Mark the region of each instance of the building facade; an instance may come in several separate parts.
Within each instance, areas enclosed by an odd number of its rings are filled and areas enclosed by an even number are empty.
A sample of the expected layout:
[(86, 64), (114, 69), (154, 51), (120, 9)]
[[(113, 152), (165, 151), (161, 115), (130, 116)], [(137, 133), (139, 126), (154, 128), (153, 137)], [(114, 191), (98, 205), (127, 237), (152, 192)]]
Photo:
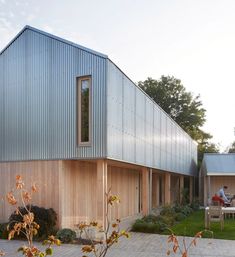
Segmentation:
[[(105, 194), (109, 188), (122, 199), (122, 204), (113, 210), (113, 217), (117, 216), (126, 220), (132, 219), (141, 214), (147, 214), (151, 209), (167, 203), (171, 203), (180, 199), (180, 191), (186, 184), (190, 189), (190, 198), (193, 193), (193, 178), (196, 174), (197, 154), (197, 145), (165, 112), (119, 69), (107, 56), (34, 28), (27, 26), (0, 52), (0, 177), (1, 184), (0, 194), (5, 195), (13, 186), (15, 174), (22, 174), (28, 182), (36, 180), (43, 193), (36, 196), (35, 203), (47, 207), (53, 207), (59, 215), (59, 227), (73, 227), (79, 220), (97, 220), (104, 224)], [(11, 211), (10, 207), (6, 203), (0, 211), (0, 221), (7, 219)]]
[(203, 158), (202, 165), (199, 174), (199, 191), (200, 201), (202, 205), (207, 206), (212, 203), (212, 198), (223, 186), (227, 186), (229, 188), (225, 191), (232, 196), (235, 195), (235, 153), (226, 153), (222, 154), (218, 153), (206, 153)]

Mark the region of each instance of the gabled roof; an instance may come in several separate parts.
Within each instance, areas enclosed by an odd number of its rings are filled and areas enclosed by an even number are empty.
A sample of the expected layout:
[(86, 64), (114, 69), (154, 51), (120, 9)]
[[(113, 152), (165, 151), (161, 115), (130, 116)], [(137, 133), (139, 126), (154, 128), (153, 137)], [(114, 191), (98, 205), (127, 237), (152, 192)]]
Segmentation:
[(205, 171), (206, 175), (222, 175), (224, 176), (235, 175), (235, 154), (232, 153), (230, 154), (207, 153), (208, 154), (204, 154), (203, 165), (205, 167)]
[(29, 30), (39, 33), (43, 35), (51, 38), (64, 43), (80, 49), (85, 51), (103, 58), (108, 58), (108, 56), (104, 54), (97, 52), (93, 50), (80, 45), (64, 39), (51, 34), (40, 30), (35, 28), (28, 25), (27, 25), (7, 44), (7, 46), (0, 51), (0, 55), (18, 38), (24, 31), (28, 29)]

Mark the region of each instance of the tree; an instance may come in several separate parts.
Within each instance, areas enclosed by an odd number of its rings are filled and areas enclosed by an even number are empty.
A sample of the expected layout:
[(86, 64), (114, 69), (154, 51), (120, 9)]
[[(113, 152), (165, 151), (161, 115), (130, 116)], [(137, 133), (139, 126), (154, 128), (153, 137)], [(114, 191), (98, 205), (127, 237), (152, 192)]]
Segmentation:
[(235, 141), (234, 141), (231, 146), (228, 150), (228, 153), (235, 153)]
[(206, 120), (206, 110), (202, 107), (202, 103), (200, 99), (200, 94), (194, 97), (191, 92), (187, 92), (180, 80), (171, 76), (161, 76), (160, 80), (155, 80), (151, 78), (147, 78), (147, 80), (138, 82), (138, 85), (167, 113), (177, 123), (198, 143), (198, 155), (199, 159), (198, 161), (200, 164), (203, 157), (203, 153), (208, 152), (218, 152), (219, 150), (218, 146), (213, 143), (209, 141), (213, 136), (208, 133), (204, 132), (201, 128), (204, 124)]

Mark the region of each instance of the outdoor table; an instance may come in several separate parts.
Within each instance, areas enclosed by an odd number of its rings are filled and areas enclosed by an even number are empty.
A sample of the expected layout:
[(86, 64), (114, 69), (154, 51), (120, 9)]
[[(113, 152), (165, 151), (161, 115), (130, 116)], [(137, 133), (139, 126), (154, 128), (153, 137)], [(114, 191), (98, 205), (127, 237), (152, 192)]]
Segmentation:
[[(222, 207), (222, 210), (224, 214), (234, 214), (235, 212), (235, 207)], [(209, 207), (206, 207), (205, 210), (205, 228), (208, 228), (209, 224), (208, 225), (209, 221), (208, 223), (208, 217)]]

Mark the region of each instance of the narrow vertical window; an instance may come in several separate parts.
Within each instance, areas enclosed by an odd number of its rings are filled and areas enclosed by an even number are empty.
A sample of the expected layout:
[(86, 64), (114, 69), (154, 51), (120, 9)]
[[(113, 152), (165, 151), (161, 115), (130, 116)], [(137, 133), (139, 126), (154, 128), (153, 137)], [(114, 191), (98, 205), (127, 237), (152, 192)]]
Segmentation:
[(90, 145), (91, 143), (91, 79), (90, 75), (85, 77), (80, 77), (77, 79), (78, 93), (78, 144), (81, 145)]

